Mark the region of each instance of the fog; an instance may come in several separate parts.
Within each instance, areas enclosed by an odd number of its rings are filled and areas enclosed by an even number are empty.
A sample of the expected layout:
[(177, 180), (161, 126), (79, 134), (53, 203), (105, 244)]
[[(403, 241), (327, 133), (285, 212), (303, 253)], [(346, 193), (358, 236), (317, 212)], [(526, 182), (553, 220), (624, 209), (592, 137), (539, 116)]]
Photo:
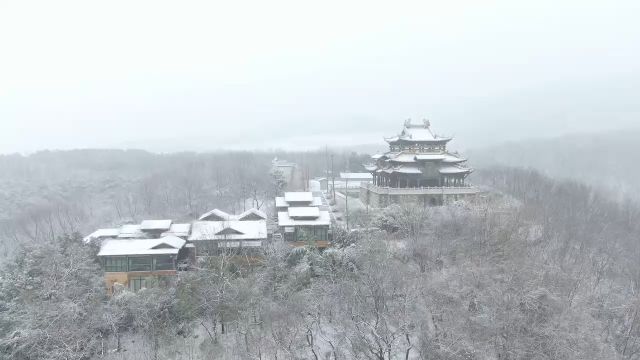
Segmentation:
[(0, 153), (27, 152), (48, 148), (125, 147), (164, 151), (230, 148), (311, 148), (325, 145), (382, 144), (381, 136), (397, 134), (404, 119), (432, 119), (436, 131), (457, 137), (457, 147), (468, 148), (533, 137), (547, 137), (579, 132), (595, 132), (638, 127), (640, 106), (634, 97), (640, 88), (639, 3), (632, 1), (540, 1), (523, 3), (510, 1), (404, 2), (388, 6), (367, 1), (327, 1), (312, 5), (297, 1), (260, 2), (56, 1), (0, 2)]

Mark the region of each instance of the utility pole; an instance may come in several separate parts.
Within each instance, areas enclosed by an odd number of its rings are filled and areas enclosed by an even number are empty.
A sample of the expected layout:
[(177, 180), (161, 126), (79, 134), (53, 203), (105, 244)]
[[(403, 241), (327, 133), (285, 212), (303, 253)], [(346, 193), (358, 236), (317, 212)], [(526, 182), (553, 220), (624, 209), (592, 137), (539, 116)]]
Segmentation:
[(348, 199), (348, 186), (349, 178), (348, 175), (345, 179), (345, 215), (347, 231), (349, 231), (349, 218)]
[(331, 167), (332, 185), (332, 194), (334, 202), (337, 202), (335, 195), (335, 181), (334, 162), (334, 154), (331, 154)]

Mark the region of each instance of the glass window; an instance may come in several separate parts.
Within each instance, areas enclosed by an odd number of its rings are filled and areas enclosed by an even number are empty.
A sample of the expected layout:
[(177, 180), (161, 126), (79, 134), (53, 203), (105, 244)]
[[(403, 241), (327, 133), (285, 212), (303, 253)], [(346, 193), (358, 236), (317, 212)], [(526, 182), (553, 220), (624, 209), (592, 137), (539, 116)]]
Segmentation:
[(129, 260), (129, 271), (151, 271), (152, 269), (152, 258), (150, 257), (130, 257)]
[(169, 256), (159, 256), (154, 258), (154, 270), (174, 270), (175, 268), (173, 258)]
[(104, 261), (104, 267), (106, 272), (126, 272), (127, 270), (127, 258), (125, 257), (106, 257)]
[(146, 278), (142, 277), (134, 277), (130, 279), (129, 284), (129, 288), (133, 291), (137, 291), (143, 288), (146, 288), (147, 284), (146, 283)]

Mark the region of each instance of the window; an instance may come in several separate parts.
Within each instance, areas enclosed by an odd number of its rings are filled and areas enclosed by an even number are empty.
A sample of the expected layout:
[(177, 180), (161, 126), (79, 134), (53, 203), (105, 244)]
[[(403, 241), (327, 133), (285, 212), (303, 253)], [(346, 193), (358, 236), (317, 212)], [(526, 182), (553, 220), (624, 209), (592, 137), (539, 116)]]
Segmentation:
[(150, 257), (130, 257), (129, 260), (129, 271), (151, 271), (152, 269), (152, 258)]
[(104, 263), (104, 267), (106, 272), (126, 272), (127, 270), (127, 258), (125, 257), (106, 257)]
[(142, 277), (134, 277), (129, 280), (129, 288), (133, 291), (137, 291), (143, 288), (146, 288), (147, 284), (146, 278)]
[(175, 268), (173, 258), (169, 256), (159, 256), (154, 258), (154, 270), (174, 270)]

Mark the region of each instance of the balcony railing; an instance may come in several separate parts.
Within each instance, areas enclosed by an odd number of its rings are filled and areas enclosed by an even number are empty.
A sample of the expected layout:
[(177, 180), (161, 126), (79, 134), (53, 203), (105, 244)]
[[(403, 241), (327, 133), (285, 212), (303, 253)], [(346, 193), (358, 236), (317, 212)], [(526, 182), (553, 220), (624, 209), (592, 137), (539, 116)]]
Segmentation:
[(479, 193), (480, 191), (478, 187), (471, 185), (448, 187), (415, 187), (399, 188), (378, 186), (370, 183), (364, 183), (360, 186), (378, 194), (401, 195), (450, 195), (473, 194)]

